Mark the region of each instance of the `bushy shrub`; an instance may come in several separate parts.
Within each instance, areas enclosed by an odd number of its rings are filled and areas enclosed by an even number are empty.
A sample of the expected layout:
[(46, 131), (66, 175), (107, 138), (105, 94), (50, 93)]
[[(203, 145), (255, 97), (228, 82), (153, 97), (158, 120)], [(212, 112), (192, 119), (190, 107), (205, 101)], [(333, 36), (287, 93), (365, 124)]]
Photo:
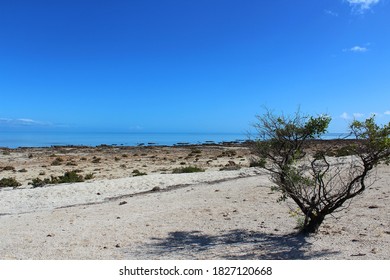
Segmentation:
[(204, 172), (205, 170), (201, 168), (194, 166), (187, 166), (189, 167), (175, 168), (172, 172), (173, 174), (184, 173), (189, 173), (200, 172)]
[(56, 176), (51, 176), (51, 178), (46, 178), (42, 180), (43, 179), (37, 178), (34, 179), (28, 184), (31, 185), (35, 188), (36, 187), (42, 187), (48, 184), (56, 184), (69, 183), (84, 182), (85, 180), (92, 179), (93, 175), (94, 174), (87, 174), (85, 179), (82, 175), (78, 175), (78, 170), (73, 170), (75, 171), (71, 171), (65, 172), (63, 176), (55, 177)]
[(65, 172), (65, 174), (63, 176), (59, 176), (58, 179), (58, 183), (70, 183), (79, 182), (83, 182), (84, 180), (83, 176), (78, 174), (76, 171), (71, 171), (67, 172)]
[(148, 174), (146, 173), (140, 172), (139, 170), (135, 169), (135, 171), (134, 169), (132, 173), (133, 175), (134, 176), (143, 176)]
[(0, 181), (0, 187), (17, 187), (22, 185), (14, 178), (2, 178)]

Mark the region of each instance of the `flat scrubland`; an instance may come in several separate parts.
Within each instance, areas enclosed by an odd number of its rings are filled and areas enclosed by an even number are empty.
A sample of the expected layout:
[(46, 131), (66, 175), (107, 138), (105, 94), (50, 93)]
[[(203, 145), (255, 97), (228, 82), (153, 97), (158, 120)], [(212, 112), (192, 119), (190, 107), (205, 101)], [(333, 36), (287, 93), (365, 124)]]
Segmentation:
[[(390, 167), (383, 165), (378, 166), (373, 183), (367, 191), (353, 200), (349, 208), (326, 219), (318, 234), (305, 237), (296, 233), (298, 221), (293, 212), (297, 209), (292, 202), (278, 203), (279, 194), (272, 191), (268, 173), (257, 167), (250, 167), (252, 155), (247, 145), (198, 145), (170, 147), (68, 147), (0, 149), (0, 178), (13, 178), (21, 185), (0, 187), (0, 259), (353, 259), (390, 259)], [(83, 178), (79, 182), (55, 183), (54, 178), (63, 178), (66, 172), (72, 172)], [(341, 141), (312, 143), (312, 145), (342, 145)], [(38, 179), (47, 183), (40, 185), (30, 184)], [(190, 173), (180, 172), (203, 171)]]

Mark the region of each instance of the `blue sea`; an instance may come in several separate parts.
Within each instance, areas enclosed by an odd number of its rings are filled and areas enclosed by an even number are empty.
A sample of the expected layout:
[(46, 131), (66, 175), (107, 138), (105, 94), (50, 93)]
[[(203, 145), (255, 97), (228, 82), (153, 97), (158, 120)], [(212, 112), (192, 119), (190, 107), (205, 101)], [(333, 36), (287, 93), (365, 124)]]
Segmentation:
[[(112, 145), (122, 146), (159, 145), (170, 146), (180, 144), (198, 144), (211, 143), (234, 142), (242, 142), (250, 139), (247, 133), (152, 133), (122, 132), (109, 132), (71, 131), (0, 131), (0, 147), (16, 148), (21, 147), (43, 147), (76, 145), (87, 146)], [(346, 134), (338, 133), (330, 133), (321, 138), (326, 139), (331, 139), (342, 138)]]
[(46, 131), (42, 132), (36, 131), (0, 131), (0, 147), (16, 148), (21, 147), (41, 147), (60, 146), (77, 145), (88, 146), (111, 145), (126, 146), (149, 145), (165, 145), (169, 146), (179, 144), (193, 144), (214, 143), (238, 141), (243, 141), (248, 140), (247, 134), (233, 133), (140, 133), (132, 132), (128, 133), (120, 132), (85, 132), (79, 131), (75, 132), (65, 131)]

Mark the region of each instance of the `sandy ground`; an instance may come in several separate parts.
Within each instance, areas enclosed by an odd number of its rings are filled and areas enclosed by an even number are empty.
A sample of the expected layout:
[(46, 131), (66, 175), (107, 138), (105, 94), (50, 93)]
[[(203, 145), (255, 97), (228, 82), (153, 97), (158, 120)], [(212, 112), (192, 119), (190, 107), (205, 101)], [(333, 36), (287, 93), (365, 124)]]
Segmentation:
[[(352, 259), (390, 259), (390, 166), (378, 166), (378, 180), (362, 195), (353, 200), (352, 205), (346, 210), (326, 219), (318, 234), (306, 237), (296, 234), (297, 219), (289, 214), (295, 207), (291, 202), (277, 203), (278, 194), (271, 191), (268, 175), (261, 169), (248, 167), (249, 153), (245, 149), (226, 147), (209, 147), (199, 153), (204, 156), (196, 158), (197, 153), (186, 159), (192, 148), (167, 148), (168, 156), (154, 147), (149, 152), (128, 150), (126, 154), (131, 158), (126, 164), (131, 166), (126, 173), (116, 165), (115, 157), (124, 154), (122, 149), (115, 154), (104, 149), (96, 156), (101, 158), (100, 168), (102, 173), (90, 181), (72, 184), (50, 185), (40, 188), (32, 188), (26, 184), (30, 177), (44, 170), (47, 177), (56, 167), (47, 165), (52, 152), (47, 149), (14, 150), (1, 156), (0, 166), (14, 165), (15, 171), (1, 171), (0, 177), (6, 177), (7, 172), (25, 183), (19, 188), (0, 188), (0, 259)], [(205, 167), (206, 172), (186, 174), (166, 174), (176, 165), (154, 165), (150, 162), (152, 156), (171, 161), (179, 157), (188, 164), (199, 164)], [(82, 154), (75, 152), (60, 155), (71, 158), (80, 165), (84, 172), (90, 172), (90, 164), (82, 165), (85, 160), (75, 161), (83, 156), (91, 160), (97, 149), (91, 149)], [(143, 170), (152, 173), (146, 176), (132, 177), (131, 169), (145, 166)], [(228, 161), (234, 161), (241, 169), (227, 171), (218, 171), (227, 166), (234, 166)], [(144, 153), (144, 161), (136, 161), (135, 153)], [(106, 168), (111, 175), (101, 175)], [(29, 172), (17, 172), (24, 167)], [(160, 168), (165, 170), (158, 172), (151, 172)], [(63, 171), (69, 166), (62, 164)], [(227, 155), (226, 151), (236, 151)], [(111, 164), (102, 164), (107, 160)]]

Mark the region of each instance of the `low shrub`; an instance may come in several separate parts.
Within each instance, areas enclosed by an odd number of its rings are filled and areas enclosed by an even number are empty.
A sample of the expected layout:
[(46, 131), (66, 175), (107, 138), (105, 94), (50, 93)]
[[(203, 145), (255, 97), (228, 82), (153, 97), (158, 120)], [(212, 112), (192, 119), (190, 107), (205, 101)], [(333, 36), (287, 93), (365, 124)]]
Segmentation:
[(135, 171), (134, 169), (132, 173), (133, 175), (134, 176), (143, 176), (148, 174), (146, 173), (138, 171), (140, 170), (135, 169)]
[(64, 160), (62, 158), (58, 157), (50, 164), (53, 166), (58, 166), (62, 164)]
[(78, 174), (77, 171), (70, 171), (68, 172), (64, 172), (66, 173), (62, 176), (59, 176), (58, 179), (58, 183), (70, 183), (79, 182), (83, 182), (84, 180), (83, 176)]
[(52, 183), (50, 179), (46, 178), (42, 180), (43, 179), (37, 178), (36, 178), (32, 180), (33, 181), (28, 184), (31, 185), (35, 188), (38, 187), (43, 187), (45, 185), (50, 184)]
[(2, 169), (5, 171), (15, 171), (15, 167), (11, 166), (6, 166)]
[[(75, 171), (71, 171), (65, 172), (63, 176), (55, 177), (56, 176), (51, 176), (51, 178), (46, 178), (42, 180), (43, 179), (37, 178), (34, 179), (28, 184), (31, 185), (35, 188), (36, 187), (42, 187), (45, 185), (50, 184), (54, 184), (71, 183), (82, 182), (86, 180), (83, 176), (78, 174), (79, 170), (73, 170)], [(88, 174), (85, 176), (91, 179), (91, 174)]]
[(3, 187), (16, 187), (21, 186), (21, 182), (20, 184), (15, 178), (2, 178), (0, 181), (0, 188)]
[(176, 168), (171, 172), (175, 174), (180, 173), (189, 173), (200, 172), (204, 172), (205, 170), (201, 168), (194, 166), (190, 166), (186, 167)]

